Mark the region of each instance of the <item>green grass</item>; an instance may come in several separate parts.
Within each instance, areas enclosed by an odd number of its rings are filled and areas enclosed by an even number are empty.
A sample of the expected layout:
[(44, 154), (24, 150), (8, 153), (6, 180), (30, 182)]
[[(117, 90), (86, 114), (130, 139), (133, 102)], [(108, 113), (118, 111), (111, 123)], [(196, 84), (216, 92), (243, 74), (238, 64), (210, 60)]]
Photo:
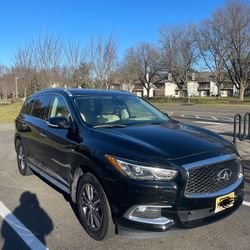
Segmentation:
[(0, 123), (7, 122), (14, 122), (14, 121), (20, 110), (22, 106), (22, 103), (14, 103), (12, 104), (0, 105)]

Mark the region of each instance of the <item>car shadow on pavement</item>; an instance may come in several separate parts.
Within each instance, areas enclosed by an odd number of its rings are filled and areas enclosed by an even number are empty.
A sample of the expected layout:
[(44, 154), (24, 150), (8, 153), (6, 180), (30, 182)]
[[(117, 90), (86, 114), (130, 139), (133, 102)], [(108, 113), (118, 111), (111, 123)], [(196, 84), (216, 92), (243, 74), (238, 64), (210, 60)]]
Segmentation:
[[(37, 238), (46, 246), (46, 242), (45, 237), (51, 233), (53, 229), (53, 223), (51, 219), (48, 215), (40, 206), (37, 196), (33, 193), (26, 191), (20, 197), (20, 205), (14, 209), (12, 213), (18, 220), (22, 222), (25, 227), (30, 230), (33, 234)], [(4, 220), (2, 225), (1, 232), (2, 237), (4, 241), (3, 250), (16, 249), (29, 249), (27, 245), (21, 239), (10, 225)]]

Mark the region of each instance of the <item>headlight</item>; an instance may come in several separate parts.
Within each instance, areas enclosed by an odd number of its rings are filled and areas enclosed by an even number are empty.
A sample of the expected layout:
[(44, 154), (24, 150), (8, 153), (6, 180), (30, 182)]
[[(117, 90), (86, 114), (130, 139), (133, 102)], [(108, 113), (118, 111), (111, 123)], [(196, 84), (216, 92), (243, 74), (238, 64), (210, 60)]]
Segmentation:
[(123, 174), (126, 175), (131, 178), (141, 180), (167, 180), (167, 181), (171, 180), (175, 178), (178, 172), (176, 170), (159, 168), (157, 167), (152, 167), (133, 163), (125, 161), (110, 155), (106, 155), (106, 157), (111, 164), (119, 171)]

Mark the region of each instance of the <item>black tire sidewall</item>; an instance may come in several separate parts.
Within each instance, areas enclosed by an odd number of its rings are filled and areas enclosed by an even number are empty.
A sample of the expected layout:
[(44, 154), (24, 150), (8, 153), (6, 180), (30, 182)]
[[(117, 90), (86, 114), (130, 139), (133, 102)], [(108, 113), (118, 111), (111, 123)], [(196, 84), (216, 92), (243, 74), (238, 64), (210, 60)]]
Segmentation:
[[(25, 148), (21, 140), (18, 140), (16, 145), (17, 153), (17, 161), (18, 169), (21, 175), (27, 175), (28, 171), (27, 161), (26, 152)], [(25, 159), (25, 168), (22, 169), (22, 168), (20, 164), (20, 162), (18, 158), (19, 157), (19, 153), (20, 147), (23, 147)]]
[[(96, 240), (100, 241), (100, 240), (104, 239), (109, 230), (110, 223), (112, 219), (111, 216), (110, 209), (107, 198), (103, 189), (101, 185), (97, 179), (91, 174), (87, 173), (80, 178), (78, 186), (77, 195), (77, 205), (79, 217), (81, 223), (85, 230), (90, 236)], [(103, 220), (101, 228), (97, 231), (96, 232), (90, 229), (88, 225), (85, 224), (83, 217), (80, 201), (81, 195), (85, 184), (90, 184), (94, 187), (97, 192), (99, 196), (101, 201), (102, 207), (101, 207), (103, 215)]]

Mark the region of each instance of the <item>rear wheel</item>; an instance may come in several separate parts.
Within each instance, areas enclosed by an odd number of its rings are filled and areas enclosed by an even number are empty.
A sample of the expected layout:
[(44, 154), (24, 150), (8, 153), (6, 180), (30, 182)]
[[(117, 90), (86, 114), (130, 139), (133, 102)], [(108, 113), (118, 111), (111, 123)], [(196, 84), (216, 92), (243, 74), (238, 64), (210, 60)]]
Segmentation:
[(89, 235), (96, 240), (102, 240), (108, 238), (114, 234), (115, 228), (112, 219), (110, 207), (107, 198), (103, 189), (101, 185), (97, 179), (90, 173), (86, 173), (79, 181), (77, 196), (77, 203), (80, 220), (84, 228)]
[(32, 173), (32, 172), (28, 166), (27, 164), (27, 160), (25, 148), (21, 140), (18, 140), (16, 145), (17, 153), (17, 161), (18, 167), (20, 174), (25, 176), (33, 174)]

